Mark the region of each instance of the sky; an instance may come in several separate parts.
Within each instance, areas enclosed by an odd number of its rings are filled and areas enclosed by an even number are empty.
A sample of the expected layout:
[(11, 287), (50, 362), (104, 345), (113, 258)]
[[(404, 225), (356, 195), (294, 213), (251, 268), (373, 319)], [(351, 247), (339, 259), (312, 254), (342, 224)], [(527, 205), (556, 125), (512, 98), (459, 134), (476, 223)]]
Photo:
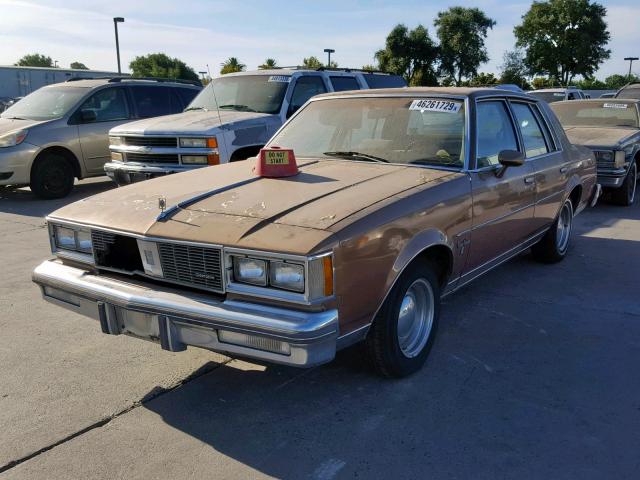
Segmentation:
[[(495, 0), (474, 1), (458, 0), (400, 0), (392, 2), (353, 0), (241, 0), (0, 0), (0, 65), (11, 65), (26, 53), (43, 53), (58, 61), (59, 66), (67, 68), (72, 61), (79, 61), (94, 69), (117, 71), (112, 17), (125, 17), (125, 24), (118, 24), (123, 72), (128, 70), (128, 63), (138, 55), (161, 52), (184, 61), (196, 71), (206, 71), (208, 65), (213, 76), (217, 76), (222, 61), (231, 56), (237, 57), (250, 69), (254, 69), (268, 57), (275, 58), (280, 66), (301, 64), (303, 58), (313, 55), (325, 61), (324, 47), (337, 50), (332, 57), (341, 66), (359, 67), (372, 63), (375, 51), (383, 47), (386, 36), (397, 23), (405, 23), (410, 29), (420, 24), (428, 28), (430, 35), (435, 38), (433, 20), (438, 12), (456, 5), (480, 8), (497, 23), (486, 40), (490, 61), (480, 67), (480, 71), (499, 73), (504, 52), (514, 48), (513, 28), (530, 6), (530, 2)], [(626, 73), (629, 65), (622, 58), (629, 56), (640, 56), (640, 0), (600, 0), (608, 10), (607, 19), (611, 36), (611, 59), (602, 64), (596, 76), (602, 78), (614, 73)], [(633, 71), (640, 75), (640, 62), (635, 62)]]

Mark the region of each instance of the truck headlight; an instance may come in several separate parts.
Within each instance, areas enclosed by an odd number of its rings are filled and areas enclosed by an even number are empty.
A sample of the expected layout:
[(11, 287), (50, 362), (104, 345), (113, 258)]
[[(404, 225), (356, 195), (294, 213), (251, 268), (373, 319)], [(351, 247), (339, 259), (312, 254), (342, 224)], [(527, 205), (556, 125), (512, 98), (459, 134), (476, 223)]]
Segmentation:
[(614, 152), (610, 151), (595, 151), (596, 160), (599, 161), (608, 162), (612, 162), (614, 159)]
[(299, 292), (304, 292), (305, 286), (304, 266), (296, 264), (277, 261), (271, 261), (269, 267), (269, 280), (271, 286)]
[(626, 163), (626, 156), (625, 151), (620, 150), (615, 152), (614, 159), (615, 157), (614, 163), (614, 167), (619, 169), (624, 167)]
[(181, 160), (182, 164), (189, 165), (205, 165), (208, 163), (208, 159), (207, 155), (182, 155)]
[(123, 144), (123, 140), (122, 137), (114, 136), (109, 136), (109, 145), (112, 146), (120, 146)]
[(0, 136), (0, 148), (12, 147), (18, 145), (24, 141), (28, 134), (28, 130), (23, 129), (10, 132)]
[(201, 137), (191, 138), (180, 138), (180, 148), (218, 148), (217, 140), (215, 137), (205, 138)]
[(93, 250), (92, 245), (91, 231), (83, 229), (54, 224), (51, 228), (52, 242), (52, 246), (54, 246), (54, 253), (60, 250), (65, 251), (76, 252), (91, 255)]
[(246, 283), (254, 285), (265, 286), (267, 285), (267, 265), (265, 260), (255, 259), (245, 257), (234, 257), (233, 264), (235, 282)]

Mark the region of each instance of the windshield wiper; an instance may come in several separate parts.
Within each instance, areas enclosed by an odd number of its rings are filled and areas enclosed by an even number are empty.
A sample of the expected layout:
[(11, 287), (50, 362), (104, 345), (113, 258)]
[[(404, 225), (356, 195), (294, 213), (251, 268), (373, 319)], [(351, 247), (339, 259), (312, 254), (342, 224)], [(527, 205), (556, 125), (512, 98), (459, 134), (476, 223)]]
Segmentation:
[(355, 158), (367, 161), (386, 163), (389, 163), (389, 161), (383, 158), (371, 155), (364, 153), (353, 151), (329, 151), (327, 152), (323, 152), (323, 155), (342, 158)]
[(228, 104), (224, 105), (220, 105), (219, 108), (222, 109), (226, 108), (251, 112), (256, 112), (256, 110), (252, 109), (249, 107), (245, 105), (231, 104)]
[(197, 107), (189, 107), (184, 110), (185, 111), (190, 111), (199, 110), (208, 111), (208, 109), (204, 107), (200, 106), (195, 106)]

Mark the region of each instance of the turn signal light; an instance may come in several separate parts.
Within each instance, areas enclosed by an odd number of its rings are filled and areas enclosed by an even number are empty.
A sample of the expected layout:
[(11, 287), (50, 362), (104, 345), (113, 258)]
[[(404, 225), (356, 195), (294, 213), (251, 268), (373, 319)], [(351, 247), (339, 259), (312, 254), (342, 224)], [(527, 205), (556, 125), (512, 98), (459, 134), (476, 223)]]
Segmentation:
[(324, 295), (329, 296), (333, 294), (333, 288), (334, 290), (333, 281), (333, 273), (332, 256), (325, 256), (323, 259), (324, 283)]

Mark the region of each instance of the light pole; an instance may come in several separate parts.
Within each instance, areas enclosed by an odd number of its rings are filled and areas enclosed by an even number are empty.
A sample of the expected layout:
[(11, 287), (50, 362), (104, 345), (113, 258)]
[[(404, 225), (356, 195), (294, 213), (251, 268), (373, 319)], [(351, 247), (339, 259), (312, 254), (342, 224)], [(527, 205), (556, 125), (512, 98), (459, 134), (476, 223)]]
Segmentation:
[(119, 49), (118, 28), (118, 23), (122, 23), (126, 20), (122, 17), (115, 17), (113, 18), (115, 33), (116, 48), (117, 58), (118, 70), (118, 74), (121, 74), (121, 70), (120, 55)]
[(201, 75), (201, 81), (204, 85), (205, 81), (205, 75), (208, 73), (205, 71), (201, 71), (197, 72)]
[(328, 58), (327, 67), (330, 68), (331, 66), (331, 62), (330, 57), (331, 59), (331, 53), (333, 53), (336, 51), (333, 49), (327, 48), (323, 50), (325, 51), (324, 52), (328, 54)]
[(58, 60), (55, 60), (54, 63), (54, 68), (58, 68)]
[(637, 57), (625, 57), (624, 59), (625, 61), (629, 61), (629, 68), (628, 79), (629, 83), (631, 81), (632, 65), (633, 61), (639, 60), (639, 58)]

